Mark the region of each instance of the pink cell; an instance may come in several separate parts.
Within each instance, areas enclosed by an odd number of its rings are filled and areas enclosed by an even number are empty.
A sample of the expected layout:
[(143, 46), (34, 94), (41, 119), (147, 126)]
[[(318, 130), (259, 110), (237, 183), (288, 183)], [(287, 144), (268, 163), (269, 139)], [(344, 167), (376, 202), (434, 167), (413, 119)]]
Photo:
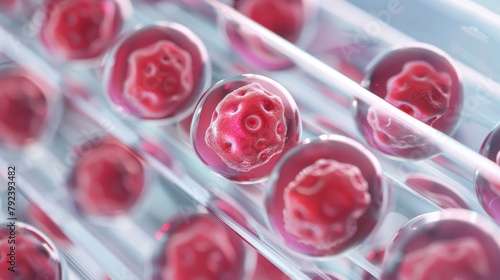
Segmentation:
[(142, 161), (134, 152), (112, 137), (109, 136), (101, 140), (96, 140), (90, 143), (86, 143), (85, 149), (81, 148), (77, 153), (78, 158), (72, 171), (69, 186), (73, 194), (73, 198), (78, 209), (88, 216), (105, 216), (109, 217), (123, 214), (131, 209), (138, 201), (145, 188), (145, 170)]
[(60, 261), (58, 253), (52, 243), (38, 232), (31, 227), (15, 221), (14, 227), (11, 223), (3, 223), (0, 232), (0, 261), (0, 278), (3, 280), (28, 279), (47, 279), (56, 280), (63, 279), (63, 268)]
[(381, 276), (381, 280), (423, 280), (440, 279), (487, 280), (496, 280), (500, 274), (498, 263), (500, 256), (500, 249), (497, 238), (498, 232), (497, 228), (490, 219), (485, 218), (472, 211), (461, 209), (449, 209), (445, 211), (439, 211), (427, 213), (414, 218), (401, 227), (393, 238), (386, 251)]
[(64, 1), (56, 0), (48, 0), (43, 7), (45, 14), (40, 32), (40, 36), (44, 45), (50, 53), (62, 59), (69, 60), (81, 60), (97, 58), (103, 54), (118, 34), (123, 23), (123, 19), (119, 4), (114, 0), (68, 0)]
[(252, 83), (237, 89), (225, 96), (223, 100), (218, 104), (212, 116), (211, 123), (206, 132), (205, 137), (206, 144), (215, 151), (230, 168), (240, 171), (245, 172), (267, 163), (273, 156), (282, 152), (285, 145), (285, 139), (287, 128), (284, 112), (285, 108), (280, 98), (266, 90), (259, 83)]
[(431, 65), (424, 61), (411, 61), (404, 64), (402, 71), (398, 74), (390, 78), (387, 82), (387, 94), (385, 99), (390, 103), (406, 113), (431, 126), (439, 118), (444, 114), (449, 107), (451, 80), (450, 76), (445, 72), (439, 72)]
[(158, 23), (159, 24), (144, 27), (130, 32), (122, 37), (106, 57), (103, 74), (103, 78), (110, 102), (118, 111), (129, 117), (165, 124), (169, 124), (187, 117), (192, 112), (196, 102), (209, 81), (211, 73), (211, 69), (207, 52), (199, 38), (189, 29), (181, 25), (173, 23), (168, 24)]
[(192, 63), (190, 54), (171, 41), (161, 40), (149, 46), (134, 51), (130, 54), (128, 73), (124, 87), (124, 96), (130, 104), (135, 106), (138, 111), (146, 118), (158, 118), (172, 113), (189, 95), (193, 88)]
[(468, 237), (454, 239), (456, 240), (434, 242), (429, 245), (418, 250), (413, 251), (404, 256), (400, 266), (398, 279), (405, 280), (451, 279), (471, 280), (484, 279), (491, 279), (491, 270), (488, 265), (487, 255), (481, 244), (474, 238)]
[(0, 142), (4, 145), (14, 147), (22, 147), (30, 144), (38, 140), (44, 130), (48, 120), (49, 110), (48, 99), (44, 91), (43, 85), (38, 82), (28, 73), (24, 71), (12, 69), (13, 70), (3, 70), (0, 74), (0, 101)]
[[(233, 7), (241, 13), (266, 28), (287, 40), (293, 43), (298, 43), (302, 40), (307, 20), (313, 14), (311, 5), (308, 1), (298, 0), (276, 0), (272, 1), (262, 0), (233, 0)], [(293, 63), (285, 56), (275, 50), (262, 40), (262, 36), (251, 30), (240, 28), (238, 24), (229, 20), (223, 22), (224, 27), (228, 39), (235, 51), (247, 62), (260, 68), (272, 70), (278, 70), (292, 67)]]
[[(457, 127), (463, 105), (463, 91), (460, 77), (450, 58), (443, 52), (431, 46), (423, 44), (415, 44), (392, 49), (376, 57), (370, 65), (363, 81), (362, 85), (375, 94), (402, 111), (422, 122), (446, 134), (452, 134)], [(355, 104), (357, 122), (368, 143), (389, 155), (413, 159), (421, 159), (429, 157), (439, 152), (431, 140), (423, 137), (419, 133), (391, 114), (381, 106), (371, 106), (358, 99)]]
[(186, 217), (182, 217), (173, 221), (166, 232), (167, 238), (153, 260), (153, 272), (152, 279), (191, 279), (224, 280), (242, 279), (244, 274), (245, 254), (245, 250), (244, 245), (237, 235), (214, 217), (201, 214)]
[(266, 179), (277, 162), (287, 151), (299, 143), (301, 134), (301, 122), (298, 109), (289, 92), (278, 83), (266, 77), (252, 74), (246, 74), (225, 79), (215, 84), (205, 92), (197, 104), (190, 131), (190, 138), (196, 153), (202, 162), (216, 173), (230, 180), (240, 183), (254, 183)]
[(238, 11), (280, 36), (291, 42), (296, 42), (299, 38), (305, 21), (304, 4), (301, 0), (276, 0), (272, 1), (264, 0), (234, 0), (234, 6)]
[(382, 181), (381, 169), (375, 157), (360, 144), (349, 138), (323, 135), (318, 139), (314, 139), (292, 149), (280, 161), (274, 169), (267, 186), (268, 190), (265, 202), (268, 220), (271, 227), (285, 245), (296, 252), (306, 256), (327, 257), (338, 255), (354, 248), (364, 241), (374, 229), (384, 214), (386, 209), (385, 186)]
[(359, 168), (351, 164), (342, 163), (329, 159), (320, 159), (303, 169), (297, 176), (294, 181), (290, 182), (284, 191), (284, 207), (283, 214), (286, 231), (298, 241), (322, 250), (328, 250), (350, 239), (357, 231), (357, 224), (359, 219), (366, 211), (370, 203), (371, 198), (368, 189), (368, 185)]

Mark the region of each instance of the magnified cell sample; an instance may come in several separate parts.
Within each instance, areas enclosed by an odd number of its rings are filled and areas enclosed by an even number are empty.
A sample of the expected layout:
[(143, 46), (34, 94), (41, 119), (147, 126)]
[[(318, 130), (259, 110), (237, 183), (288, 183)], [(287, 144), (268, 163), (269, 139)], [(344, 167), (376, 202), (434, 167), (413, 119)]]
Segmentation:
[(46, 16), (45, 17), (40, 32), (42, 42), (49, 51), (62, 59), (73, 60), (91, 59), (96, 58), (103, 54), (120, 31), (123, 21), (121, 11), (117, 1), (113, 0), (68, 0), (64, 1), (56, 0), (48, 0), (44, 7)]
[(113, 138), (108, 137), (89, 144), (87, 148), (80, 151), (78, 155), (79, 156), (73, 169), (70, 184), (70, 188), (73, 193), (73, 198), (78, 209), (84, 213), (93, 216), (115, 216), (129, 211), (138, 201), (145, 187), (145, 172), (144, 167), (139, 157), (127, 147), (122, 144)]
[(214, 218), (207, 215), (194, 215), (181, 221), (177, 221), (171, 224), (172, 226), (167, 232), (168, 237), (156, 259), (154, 261), (153, 274), (153, 279), (191, 279), (224, 280), (242, 279), (244, 271), (245, 252), (242, 241), (228, 228), (223, 224)]
[(63, 279), (62, 266), (58, 255), (53, 247), (41, 235), (17, 222), (13, 226), (5, 223), (0, 230), (0, 252), (3, 252), (0, 256), (0, 278), (3, 280), (28, 279), (52, 279), (56, 280)]
[(482, 246), (475, 238), (469, 237), (466, 237), (453, 240), (434, 242), (418, 250), (413, 251), (404, 256), (400, 266), (398, 279), (405, 280), (451, 279), (471, 280), (484, 279), (491, 279), (491, 270), (488, 265), (487, 255)]
[(205, 134), (205, 142), (232, 169), (245, 172), (265, 164), (275, 155), (281, 153), (285, 145), (285, 138), (287, 131), (287, 127), (284, 113), (285, 109), (280, 98), (266, 90), (259, 84), (254, 82), (239, 88), (228, 94), (217, 106), (212, 116), (212, 120)]
[(189, 95), (192, 91), (193, 87), (192, 63), (190, 54), (171, 41), (161, 40), (151, 45), (132, 52), (129, 58), (129, 68), (124, 87), (124, 95), (130, 104), (134, 106), (144, 116), (148, 118), (158, 118), (172, 113)]
[(371, 199), (368, 189), (368, 184), (359, 170), (356, 166), (332, 160), (320, 159), (300, 172), (295, 179), (286, 188), (284, 194), (285, 207), (283, 211), (285, 225), (285, 229), (300, 242), (325, 250), (329, 249), (351, 238), (357, 232), (357, 221), (366, 211)]
[(29, 78), (29, 76), (20, 71), (6, 71), (0, 75), (0, 98), (3, 100), (0, 103), (0, 141), (4, 144), (11, 146), (21, 147), (32, 143), (36, 141), (43, 131), (48, 115), (48, 101), (42, 88)]

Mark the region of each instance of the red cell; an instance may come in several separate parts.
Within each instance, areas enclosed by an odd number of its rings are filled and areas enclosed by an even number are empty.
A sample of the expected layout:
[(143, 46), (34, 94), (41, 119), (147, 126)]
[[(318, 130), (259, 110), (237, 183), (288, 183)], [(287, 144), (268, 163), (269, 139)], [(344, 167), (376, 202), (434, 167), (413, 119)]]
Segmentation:
[(205, 134), (205, 141), (209, 147), (213, 149), (230, 168), (245, 172), (267, 163), (273, 156), (282, 152), (285, 145), (285, 138), (287, 130), (286, 121), (284, 114), (285, 108), (280, 98), (266, 90), (259, 83), (252, 83), (237, 89), (225, 96), (223, 100), (218, 104), (212, 116), (212, 121)]
[(210, 78), (210, 66), (208, 62), (208, 56), (202, 42), (186, 27), (176, 24), (158, 24), (139, 29), (130, 33), (119, 42), (107, 58), (104, 73), (104, 78), (110, 101), (121, 112), (138, 119), (170, 121), (181, 119), (188, 116)]
[(276, 0), (272, 1), (264, 0), (234, 0), (234, 6), (238, 11), (280, 36), (291, 42), (296, 42), (301, 34), (305, 20), (304, 5), (303, 1), (299, 0)]
[(474, 280), (481, 279), (489, 279), (492, 275), (487, 263), (487, 255), (481, 245), (475, 238), (466, 237), (464, 238), (456, 239), (449, 241), (437, 241), (423, 248), (411, 252), (403, 257), (399, 271), (399, 279), (404, 280), (450, 279)]
[(47, 97), (44, 91), (46, 88), (27, 72), (19, 69), (7, 69), (0, 72), (0, 98), (3, 102), (0, 102), (0, 141), (3, 145), (13, 147), (22, 147), (32, 143), (38, 140), (45, 128), (48, 118), (49, 110)]
[(237, 235), (214, 217), (202, 214), (197, 214), (187, 217), (181, 217), (171, 222), (166, 233), (165, 240), (153, 261), (153, 274), (152, 279), (195, 279), (218, 280), (226, 280), (243, 279), (244, 274), (245, 256), (245, 249), (244, 245)]
[(102, 55), (110, 45), (120, 31), (123, 23), (122, 12), (117, 0), (47, 0), (42, 8), (45, 15), (40, 32), (40, 37), (43, 44), (50, 53), (62, 59), (69, 60), (78, 60), (93, 59)]
[(496, 238), (498, 231), (496, 226), (488, 219), (482, 217), (474, 212), (461, 209), (450, 209), (443, 212), (433, 212), (418, 216), (407, 223), (398, 231), (387, 248), (381, 276), (381, 280), (419, 280), (436, 279), (493, 280), (497, 279), (500, 272), (498, 261), (500, 257), (500, 248)]
[(290, 182), (284, 191), (284, 202), (285, 207), (283, 211), (285, 227), (286, 231), (298, 241), (322, 250), (328, 250), (346, 241), (356, 233), (358, 220), (366, 212), (371, 199), (368, 189), (368, 185), (359, 168), (353, 165), (327, 159), (320, 159), (303, 169), (296, 177), (294, 181)]
[(257, 182), (265, 179), (270, 173), (272, 168), (285, 152), (299, 143), (301, 132), (301, 124), (298, 109), (293, 99), (285, 88), (276, 82), (264, 76), (248, 74), (225, 79), (212, 86), (202, 97), (198, 103), (192, 120), (191, 139), (195, 150), (201, 161), (216, 173), (228, 179), (241, 183)]
[[(59, 257), (52, 243), (38, 232), (31, 227), (15, 221), (15, 226), (8, 228), (12, 223), (2, 224), (0, 231), (0, 268), (0, 278), (3, 280), (28, 279), (49, 279), (58, 280), (63, 278), (63, 269)], [(13, 273), (10, 269), (16, 270)]]
[(269, 222), (273, 229), (287, 246), (297, 252), (307, 256), (324, 257), (337, 255), (355, 247), (365, 240), (378, 223), (385, 211), (385, 186), (382, 182), (381, 175), (381, 168), (376, 159), (369, 151), (353, 140), (344, 137), (328, 136), (323, 136), (318, 139), (310, 141), (289, 151), (276, 166), (267, 187), (269, 188), (265, 203)]
[(112, 137), (108, 136), (103, 139), (98, 139), (87, 142), (85, 145), (77, 149), (77, 159), (72, 171), (69, 184), (77, 208), (85, 214), (91, 216), (114, 216), (126, 213), (138, 202), (145, 188), (145, 170), (142, 161), (137, 154)]
[[(287, 40), (293, 43), (298, 43), (305, 28), (306, 20), (310, 8), (307, 1), (297, 0), (276, 0), (272, 1), (264, 0), (235, 0), (233, 3), (234, 8), (254, 21)], [(293, 64), (290, 60), (267, 45), (257, 33), (240, 28), (238, 24), (229, 21), (224, 23), (226, 34), (231, 44), (238, 53), (249, 63), (258, 67), (273, 70), (278, 70), (291, 67)]]
[[(442, 132), (451, 135), (457, 127), (463, 104), (463, 96), (461, 80), (450, 58), (443, 52), (431, 46), (419, 44), (393, 48), (374, 59), (370, 65), (362, 84), (366, 88), (400, 110)], [(361, 130), (369, 144), (390, 155), (414, 159), (422, 159), (433, 155), (438, 151), (430, 140), (423, 137), (398, 119), (386, 113), (383, 107), (370, 106), (360, 101), (356, 101), (356, 119)]]

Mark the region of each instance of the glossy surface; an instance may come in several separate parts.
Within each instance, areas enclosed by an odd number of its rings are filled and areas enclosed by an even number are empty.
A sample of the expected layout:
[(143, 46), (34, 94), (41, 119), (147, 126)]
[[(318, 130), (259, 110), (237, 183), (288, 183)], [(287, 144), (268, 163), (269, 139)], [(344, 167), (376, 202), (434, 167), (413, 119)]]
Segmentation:
[(214, 217), (204, 214), (195, 214), (185, 217), (178, 217), (162, 228), (168, 229), (164, 232), (163, 242), (157, 251), (152, 261), (152, 274), (151, 279), (186, 280), (204, 279), (211, 280), (227, 280), (242, 279), (244, 274), (245, 258), (245, 250), (244, 245), (237, 235), (222, 223)]
[(65, 60), (80, 60), (95, 59), (104, 53), (118, 34), (123, 23), (122, 12), (118, 3), (116, 0), (68, 0), (64, 1), (56, 0), (46, 0), (43, 7), (45, 15), (39, 35), (42, 42), (45, 47), (52, 55)]
[[(3, 223), (0, 232), (0, 250), (2, 253), (0, 256), (0, 277), (3, 280), (32, 279), (45, 279), (58, 280), (63, 279), (63, 266), (60, 259), (60, 255), (50, 240), (49, 240), (37, 230), (30, 226), (19, 222), (15, 222), (15, 227), (9, 228), (9, 223)], [(12, 267), (15, 273), (8, 269)], [(15, 234), (13, 230), (15, 228)]]
[[(369, 66), (362, 84), (366, 88), (399, 109), (434, 128), (446, 134), (452, 134), (456, 128), (461, 112), (463, 100), (461, 81), (455, 67), (448, 56), (436, 48), (422, 44), (395, 47), (381, 54), (373, 60)], [(368, 107), (364, 103), (356, 101), (355, 106), (358, 125), (369, 144), (389, 155), (413, 159), (422, 159), (433, 155), (437, 152), (429, 140), (419, 135), (404, 125), (401, 121), (393, 119), (382, 110), (375, 107)]]
[(186, 117), (195, 104), (206, 85), (210, 76), (210, 67), (208, 63), (208, 56), (204, 47), (195, 34), (185, 27), (178, 24), (170, 24), (160, 23), (155, 25), (144, 27), (130, 33), (121, 40), (106, 59), (105, 81), (109, 99), (116, 108), (127, 115), (139, 119), (173, 121)]
[(137, 154), (112, 137), (108, 136), (106, 137), (93, 139), (76, 148), (77, 159), (72, 171), (68, 185), (72, 193), (75, 204), (78, 210), (86, 215), (99, 217), (103, 216), (108, 217), (116, 216), (130, 211), (132, 207), (136, 205), (145, 189), (146, 174), (142, 161)]
[[(499, 223), (500, 223), (500, 186), (488, 181), (478, 170), (475, 175), (475, 180), (474, 182), (477, 195), (479, 200), (485, 211)], [(484, 156), (494, 162), (500, 165), (500, 124), (497, 124), (488, 134), (485, 138), (479, 152)]]
[(407, 177), (405, 183), (411, 188), (429, 199), (440, 207), (444, 209), (457, 208), (461, 208), (468, 209), (469, 207), (466, 201), (464, 196), (453, 188), (453, 187), (441, 182), (437, 179), (427, 175), (421, 174), (412, 174)]
[(354, 247), (362, 242), (376, 226), (384, 211), (385, 188), (382, 182), (380, 166), (372, 154), (358, 143), (353, 140), (344, 137), (322, 136), (322, 138), (309, 142), (290, 151), (275, 168), (268, 184), (268, 191), (266, 199), (266, 208), (270, 224), (286, 245), (295, 251), (304, 255), (322, 257), (336, 255)]
[(223, 80), (211, 87), (203, 96), (197, 105), (191, 128), (191, 139), (196, 152), (202, 161), (216, 173), (231, 180), (245, 183), (265, 179), (270, 173), (272, 168), (283, 154), (298, 143), (301, 133), (301, 124), (297, 107), (287, 90), (271, 79), (257, 75), (243, 75)]
[(464, 279), (469, 280), (476, 279), (491, 280), (496, 279), (500, 272), (498, 265), (498, 260), (500, 256), (500, 247), (492, 226), (487, 220), (470, 211), (456, 209), (441, 213), (435, 212), (422, 215), (407, 223), (397, 234), (389, 246), (387, 256), (384, 262), (383, 274), (381, 279), (387, 280), (394, 279), (410, 279), (414, 280), (435, 279)]

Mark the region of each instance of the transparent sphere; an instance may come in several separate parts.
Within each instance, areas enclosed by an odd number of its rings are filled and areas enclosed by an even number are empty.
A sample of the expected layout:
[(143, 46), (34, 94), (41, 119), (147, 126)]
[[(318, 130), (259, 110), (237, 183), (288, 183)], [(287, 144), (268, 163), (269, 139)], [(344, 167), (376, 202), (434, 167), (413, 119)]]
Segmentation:
[(75, 147), (74, 151), (76, 159), (68, 180), (68, 186), (77, 210), (86, 216), (97, 219), (102, 218), (110, 218), (129, 213), (138, 204), (146, 190), (148, 175), (146, 168), (141, 157), (135, 152), (113, 137), (108, 135), (103, 137), (91, 139)]
[[(10, 222), (5, 222), (1, 223), (0, 234), (0, 250), (2, 253), (0, 256), (0, 278), (5, 280), (24, 279), (47, 279), (60, 280), (65, 278), (65, 263), (60, 253), (53, 243), (43, 233), (31, 226), (15, 220), (15, 226)], [(14, 273), (10, 269), (16, 270)]]
[(13, 156), (18, 155), (19, 151), (25, 151), (33, 144), (49, 140), (57, 128), (61, 116), (62, 108), (62, 103), (60, 97), (59, 90), (51, 86), (45, 81), (30, 71), (19, 66), (13, 65), (9, 65), (0, 68), (0, 95), (2, 102), (0, 105), (0, 148), (2, 152)]
[(229, 228), (215, 217), (207, 214), (190, 214), (176, 217), (161, 228), (164, 230), (161, 244), (155, 252), (151, 261), (151, 274), (148, 278), (153, 280), (164, 279), (193, 279), (224, 280), (243, 279), (245, 273), (246, 249), (242, 240)]
[(191, 127), (191, 140), (194, 148), (200, 160), (216, 173), (230, 180), (242, 183), (256, 182), (268, 177), (272, 169), (282, 155), (299, 143), (301, 132), (301, 123), (297, 106), (288, 91), (275, 81), (263, 76), (248, 74), (222, 80), (207, 90), (197, 105)]
[[(475, 174), (474, 184), (478, 198), (482, 206), (487, 213), (499, 223), (500, 223), (500, 185), (497, 185), (491, 182), (478, 171)], [(500, 167), (500, 124), (497, 124), (489, 133), (484, 140), (479, 153), (494, 162), (496, 162)]]
[[(409, 115), (446, 134), (452, 135), (457, 125), (462, 108), (463, 96), (461, 80), (450, 58), (440, 50), (426, 44), (415, 44), (406, 46), (401, 46), (391, 49), (375, 58), (369, 66), (362, 84), (367, 89)], [(423, 137), (400, 121), (385, 113), (383, 109), (371, 106), (359, 100), (354, 101), (355, 109), (355, 117), (360, 129), (368, 143), (382, 152), (392, 156), (410, 159), (420, 159), (432, 156), (438, 152), (429, 139)]]
[(388, 280), (395, 279), (402, 280), (455, 279), (474, 280), (479, 279), (490, 280), (497, 279), (500, 272), (498, 261), (500, 254), (498, 235), (498, 229), (488, 220), (471, 211), (460, 209), (450, 209), (449, 211), (428, 213), (414, 218), (404, 225), (393, 238), (387, 250), (381, 279)]
[(45, 1), (40, 8), (40, 12), (44, 16), (39, 31), (39, 36), (43, 46), (51, 55), (63, 60), (78, 61), (86, 61), (95, 60), (105, 53), (119, 33), (124, 21), (122, 8), (118, 0), (71, 0), (67, 1), (53, 0)]
[(374, 229), (384, 214), (387, 203), (387, 192), (381, 176), (382, 172), (379, 164), (375, 157), (362, 145), (351, 139), (338, 136), (323, 136), (295, 148), (282, 158), (274, 170), (269, 180), (265, 204), (269, 223), (272, 228), (289, 248), (302, 255), (317, 257), (324, 257), (338, 255), (350, 249), (363, 242)]
[(211, 69), (207, 52), (201, 40), (189, 29), (179, 24), (173, 23), (157, 23), (157, 24), (140, 28), (126, 34), (108, 54), (105, 59), (104, 81), (108, 99), (115, 108), (130, 118), (150, 121), (161, 124), (168, 124), (186, 118), (193, 109), (197, 100), (210, 81)]

